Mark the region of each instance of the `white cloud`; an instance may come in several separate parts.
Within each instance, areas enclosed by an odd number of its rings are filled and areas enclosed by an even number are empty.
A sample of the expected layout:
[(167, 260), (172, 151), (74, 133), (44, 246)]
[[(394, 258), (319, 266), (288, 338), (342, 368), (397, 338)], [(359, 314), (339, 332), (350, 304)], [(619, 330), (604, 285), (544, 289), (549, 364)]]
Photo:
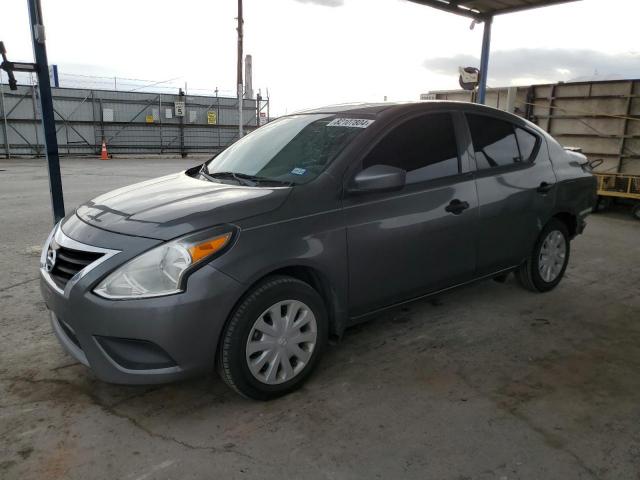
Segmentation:
[[(470, 31), (468, 19), (403, 0), (244, 0), (245, 53), (253, 55), (254, 89), (271, 93), (273, 113), (278, 114), (312, 106), (350, 101), (414, 100), (423, 92), (444, 88), (458, 88), (457, 64), (477, 63), (482, 37), (481, 25)], [(61, 65), (61, 73), (139, 78), (159, 81), (180, 77), (175, 86), (183, 86), (187, 81), (189, 91), (212, 92), (216, 87), (227, 95), (235, 92), (236, 36), (236, 3), (206, 0), (182, 0), (177, 8), (175, 0), (109, 0), (108, 4), (83, 0), (43, 1), (49, 61)], [(537, 68), (513, 59), (500, 63), (500, 51), (529, 49), (533, 51), (561, 49), (568, 52), (596, 51), (616, 58), (637, 44), (637, 19), (640, 15), (640, 3), (636, 0), (616, 0), (616, 10), (610, 7), (611, 0), (584, 0), (580, 2), (496, 17), (493, 28), (491, 74), (493, 84), (526, 78), (567, 79), (609, 70), (599, 61), (589, 65), (560, 58), (549, 64), (547, 71), (538, 64), (545, 59), (535, 55)], [(1, 0), (0, 30), (11, 60), (31, 61), (32, 55), (27, 10), (24, 0)], [(423, 67), (424, 59), (455, 58), (455, 62), (443, 65), (437, 71)], [(627, 70), (611, 68), (614, 72), (624, 74)], [(571, 71), (558, 73), (556, 67)]]
[[(518, 84), (525, 78), (539, 82), (562, 81), (594, 76), (625, 78), (640, 78), (640, 54), (635, 53), (606, 53), (594, 50), (580, 49), (540, 49), (522, 48), (521, 49), (494, 51), (491, 55), (489, 69), (489, 80), (496, 86), (512, 84), (516, 78)], [(441, 74), (455, 72), (459, 66), (477, 66), (480, 58), (470, 55), (455, 55), (447, 57), (438, 57), (425, 60), (424, 65), (430, 71)]]

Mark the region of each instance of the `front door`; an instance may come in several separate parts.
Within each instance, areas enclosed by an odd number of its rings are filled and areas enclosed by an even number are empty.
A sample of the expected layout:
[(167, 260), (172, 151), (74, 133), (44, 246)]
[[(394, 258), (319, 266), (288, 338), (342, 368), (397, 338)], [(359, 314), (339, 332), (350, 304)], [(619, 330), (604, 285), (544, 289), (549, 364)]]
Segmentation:
[(361, 169), (380, 164), (392, 165), (407, 170), (407, 181), (405, 187), (398, 191), (366, 194), (347, 194), (344, 201), (344, 212), (347, 229), (349, 280), (349, 300), (351, 316), (356, 316), (459, 283), (469, 280), (473, 274), (476, 260), (475, 239), (478, 210), (476, 189), (473, 175), (461, 169), (461, 157), (457, 143), (452, 114), (448, 112), (424, 114), (402, 121), (384, 136), (365, 157)]

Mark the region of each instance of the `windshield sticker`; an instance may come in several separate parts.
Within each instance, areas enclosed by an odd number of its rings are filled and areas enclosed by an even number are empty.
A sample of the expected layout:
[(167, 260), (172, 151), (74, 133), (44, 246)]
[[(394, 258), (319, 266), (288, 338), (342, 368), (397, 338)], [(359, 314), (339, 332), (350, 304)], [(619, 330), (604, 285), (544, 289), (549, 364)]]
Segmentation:
[(366, 128), (374, 122), (374, 120), (370, 119), (341, 118), (336, 118), (327, 124), (328, 127), (343, 127), (362, 128)]
[(291, 171), (291, 174), (298, 175), (303, 175), (306, 173), (306, 169), (297, 167)]

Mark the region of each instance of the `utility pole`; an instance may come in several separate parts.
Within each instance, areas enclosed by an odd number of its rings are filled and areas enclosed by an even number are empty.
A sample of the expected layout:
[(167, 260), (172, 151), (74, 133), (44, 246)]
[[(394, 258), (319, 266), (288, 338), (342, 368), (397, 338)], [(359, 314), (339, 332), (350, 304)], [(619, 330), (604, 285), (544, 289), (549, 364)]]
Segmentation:
[(64, 217), (64, 203), (59, 161), (58, 145), (57, 141), (48, 63), (45, 42), (45, 35), (40, 0), (28, 0), (32, 39), (42, 116), (42, 123), (44, 132), (49, 178), (54, 224)]
[(237, 35), (238, 43), (237, 50), (237, 97), (238, 101), (239, 129), (239, 138), (242, 138), (243, 134), (243, 0), (238, 0)]

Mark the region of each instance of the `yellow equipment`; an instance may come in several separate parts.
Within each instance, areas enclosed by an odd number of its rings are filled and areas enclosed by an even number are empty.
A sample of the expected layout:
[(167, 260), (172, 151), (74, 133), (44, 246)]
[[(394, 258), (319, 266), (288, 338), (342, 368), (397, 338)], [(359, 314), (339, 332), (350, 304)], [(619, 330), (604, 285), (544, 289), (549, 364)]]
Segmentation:
[(605, 205), (616, 199), (622, 199), (632, 203), (632, 213), (634, 217), (640, 220), (640, 175), (616, 174), (612, 174), (594, 173), (598, 181), (598, 193), (599, 204)]

